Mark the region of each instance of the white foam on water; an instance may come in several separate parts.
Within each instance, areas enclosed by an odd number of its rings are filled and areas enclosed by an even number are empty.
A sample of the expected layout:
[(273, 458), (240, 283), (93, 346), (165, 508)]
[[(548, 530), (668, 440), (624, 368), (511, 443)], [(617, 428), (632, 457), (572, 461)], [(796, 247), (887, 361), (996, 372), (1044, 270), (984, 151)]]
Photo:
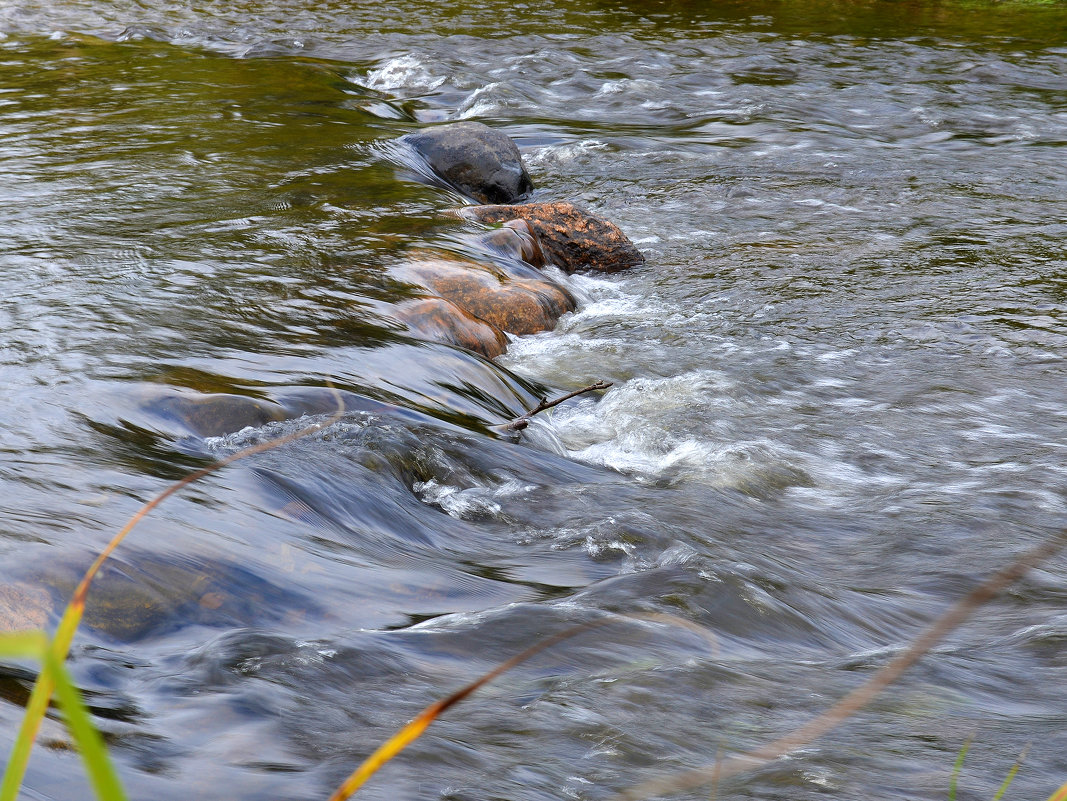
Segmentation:
[(437, 506), (451, 516), (460, 519), (468, 519), (486, 516), (496, 516), (500, 511), (500, 506), (485, 495), (484, 488), (463, 488), (442, 484), (433, 479), (425, 482), (416, 482), (412, 489), (423, 502)]
[[(719, 398), (729, 395), (733, 384), (726, 376), (711, 370), (686, 373), (672, 378), (636, 378), (614, 387), (601, 400), (586, 399), (559, 409), (538, 425), (550, 425), (571, 458), (600, 465), (647, 481), (677, 483), (693, 481), (758, 495), (811, 482), (803, 467), (805, 456), (767, 437), (743, 439), (716, 435), (714, 427), (705, 424)], [(696, 423), (690, 427), (684, 424), (690, 418)]]
[(608, 144), (595, 139), (585, 139), (575, 142), (570, 142), (545, 146), (523, 155), (524, 161), (531, 167), (559, 166), (583, 160), (593, 155), (608, 150)]
[[(561, 318), (554, 331), (516, 339), (500, 361), (511, 370), (564, 387), (576, 388), (601, 378), (615, 383), (602, 397), (584, 396), (533, 418), (524, 436), (538, 447), (584, 462), (599, 465), (654, 483), (676, 485), (691, 482), (738, 491), (758, 498), (789, 493), (798, 504), (818, 508), (838, 508), (873, 488), (884, 494), (903, 482), (901, 475), (856, 467), (853, 453), (830, 447), (824, 438), (798, 445), (790, 430), (777, 431), (769, 421), (792, 420), (788, 408), (809, 405), (813, 388), (820, 391), (820, 403), (843, 414), (870, 415), (884, 411), (882, 403), (848, 391), (848, 383), (834, 375), (825, 375), (795, 392), (786, 387), (771, 393), (745, 386), (733, 366), (742, 361), (766, 360), (769, 354), (796, 354), (827, 365), (851, 359), (851, 351), (800, 353), (796, 344), (773, 336), (743, 342), (719, 334), (723, 300), (702, 298), (699, 308), (682, 308), (649, 288), (646, 276), (607, 276), (573, 275), (560, 279), (579, 299), (579, 309)], [(895, 462), (904, 456), (887, 452), (883, 461)], [(705, 357), (695, 359), (688, 356), (696, 346)]]
[(480, 87), (472, 92), (449, 118), (463, 120), (487, 116), (506, 108), (511, 108), (519, 105), (520, 99), (508, 85), (501, 82), (493, 82)]
[(352, 82), (370, 89), (386, 92), (393, 92), (397, 90), (409, 90), (429, 91), (437, 88), (446, 82), (446, 77), (435, 73), (430, 64), (416, 54), (405, 54), (388, 60), (377, 68), (370, 70), (362, 80), (357, 77), (351, 77)]
[(664, 316), (654, 300), (640, 298), (629, 291), (625, 282), (579, 274), (567, 276), (557, 274), (552, 277), (566, 287), (578, 301), (577, 310), (562, 316), (554, 330), (533, 336), (518, 337), (509, 346), (508, 352), (497, 360), (505, 367), (541, 380), (569, 382), (581, 364), (594, 361), (598, 370), (607, 368), (614, 363), (624, 364), (632, 360), (625, 352), (628, 343), (618, 337), (617, 328), (631, 326), (651, 317)]
[(625, 78), (616, 80), (605, 81), (593, 96), (595, 98), (602, 98), (622, 94), (631, 93), (646, 97), (653, 94), (661, 93), (664, 89), (659, 83), (646, 79), (640, 79)]
[(464, 488), (441, 483), (434, 479), (423, 482), (415, 482), (412, 488), (415, 493), (423, 502), (437, 506), (452, 517), (469, 520), (490, 517), (498, 517), (501, 513), (501, 506), (495, 499), (531, 491), (533, 486), (510, 480), (494, 487), (478, 486)]
[[(712, 369), (698, 369), (670, 377), (637, 377), (618, 382), (600, 399), (586, 397), (534, 418), (527, 435), (541, 446), (583, 462), (601, 465), (649, 481), (694, 481), (761, 494), (771, 489), (811, 483), (801, 466), (805, 458), (767, 437), (737, 437), (714, 422), (727, 415), (740, 390), (726, 374)], [(634, 295), (625, 281), (585, 276), (570, 276), (567, 285), (585, 301), (576, 312), (562, 317), (555, 331), (516, 340), (501, 361), (511, 369), (552, 381), (574, 383), (575, 373), (588, 374), (590, 379), (630, 372), (637, 349), (662, 347), (655, 337), (644, 343), (626, 333), (646, 325), (667, 326), (680, 312), (656, 299)]]

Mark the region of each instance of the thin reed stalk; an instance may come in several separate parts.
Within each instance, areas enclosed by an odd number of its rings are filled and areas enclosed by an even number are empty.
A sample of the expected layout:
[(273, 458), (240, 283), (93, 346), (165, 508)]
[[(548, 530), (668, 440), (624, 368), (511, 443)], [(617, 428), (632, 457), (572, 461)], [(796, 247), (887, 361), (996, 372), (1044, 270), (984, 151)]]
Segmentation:
[(33, 687), (19, 731), (11, 751), (0, 788), (0, 801), (15, 801), (22, 783), (31, 752), (50, 701), (57, 690), (57, 674), (54, 667), (64, 663), (68, 655), (76, 632), (84, 614), (87, 597), (92, 583), (102, 566), (128, 535), (148, 514), (168, 498), (190, 485), (239, 460), (280, 447), (316, 432), (338, 420), (344, 409), (342, 397), (335, 391), (339, 410), (328, 420), (315, 423), (285, 436), (248, 447), (194, 472), (171, 484), (142, 506), (112, 538), (84, 574), (65, 609), (55, 633), (50, 640), (42, 668)]
[(684, 791), (755, 768), (782, 757), (822, 736), (846, 720), (866, 705), (946, 636), (965, 622), (979, 608), (1021, 577), (1031, 568), (1047, 560), (1067, 545), (1067, 529), (1028, 551), (981, 583), (967, 595), (952, 606), (914, 639), (906, 649), (877, 672), (866, 682), (855, 689), (826, 711), (803, 726), (770, 743), (719, 763), (650, 780), (615, 795), (610, 801), (637, 801)]
[[(982, 606), (1024, 575), (1028, 570), (1050, 558), (1067, 544), (1066, 529), (1028, 551), (981, 583), (939, 617), (898, 655), (865, 682), (823, 713), (799, 728), (761, 747), (725, 760), (717, 758), (712, 765), (652, 779), (616, 794), (610, 801), (641, 801), (711, 784), (717, 788), (720, 781), (780, 758), (822, 736), (859, 711), (946, 636), (965, 622)], [(593, 623), (560, 632), (528, 648), (449, 696), (430, 705), (371, 754), (330, 797), (329, 801), (345, 801), (388, 761), (421, 736), (442, 712), (464, 700), (490, 681), (547, 648), (590, 628)], [(1048, 801), (1067, 801), (1066, 784)], [(960, 766), (966, 753), (966, 745), (956, 763)]]

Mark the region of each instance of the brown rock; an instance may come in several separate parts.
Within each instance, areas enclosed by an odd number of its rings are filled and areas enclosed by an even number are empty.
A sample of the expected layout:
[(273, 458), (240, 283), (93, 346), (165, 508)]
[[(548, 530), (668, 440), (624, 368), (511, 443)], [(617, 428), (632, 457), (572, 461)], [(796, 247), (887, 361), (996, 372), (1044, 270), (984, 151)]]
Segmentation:
[(552, 282), (545, 280), (526, 278), (511, 278), (510, 286), (523, 289), (536, 296), (552, 318), (552, 328), (562, 315), (575, 309), (577, 304), (573, 297), (566, 289)]
[[(83, 625), (114, 640), (130, 642), (181, 627), (199, 625), (231, 627), (237, 625), (260, 624), (314, 608), (314, 602), (297, 592), (252, 576), (245, 566), (214, 558), (206, 559), (187, 554), (176, 556), (135, 550), (105, 563), (94, 583), (84, 612)], [(29, 568), (33, 584), (14, 584), (20, 617), (38, 620), (51, 609), (44, 609), (41, 603), (54, 597), (68, 599), (73, 594), (87, 563), (78, 564), (57, 558)]]
[(506, 350), (507, 340), (500, 328), (473, 316), (448, 300), (438, 297), (407, 301), (399, 305), (392, 313), (395, 318), (405, 323), (419, 338), (432, 342), (457, 345), (490, 358), (501, 355)]
[(617, 271), (644, 263), (644, 258), (622, 231), (612, 223), (566, 202), (513, 205), (492, 205), (471, 207), (460, 210), (460, 215), (486, 223), (498, 223), (524, 219), (535, 236), (546, 259), (567, 272), (585, 269), (608, 272)]
[(503, 227), (489, 231), (480, 237), (483, 244), (493, 251), (507, 258), (515, 259), (536, 267), (543, 267), (545, 263), (545, 258), (537, 239), (527, 220), (517, 219), (505, 223)]
[(449, 301), (474, 316), (504, 331), (515, 334), (530, 334), (552, 329), (560, 315), (575, 308), (573, 299), (561, 288), (549, 281), (525, 278), (515, 279), (473, 263), (436, 259), (406, 263), (395, 268), (390, 272), (399, 280), (420, 286)]
[(8, 584), (0, 584), (0, 631), (35, 630), (45, 628), (52, 610), (51, 596), (45, 589), (20, 582)]

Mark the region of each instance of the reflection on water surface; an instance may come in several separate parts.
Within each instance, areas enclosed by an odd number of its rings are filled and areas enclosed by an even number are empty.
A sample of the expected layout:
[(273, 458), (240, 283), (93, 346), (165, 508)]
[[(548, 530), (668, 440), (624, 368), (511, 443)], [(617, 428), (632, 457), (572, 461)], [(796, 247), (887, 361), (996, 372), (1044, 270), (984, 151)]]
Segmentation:
[[(530, 8), (474, 3), (152, 5), (25, 3), (0, 9), (0, 449), (0, 621), (50, 622), (86, 563), (141, 502), (188, 469), (331, 412), (335, 385), (347, 411), (327, 430), (227, 469), (166, 504), (124, 544), (96, 587), (71, 662), (133, 798), (324, 798), (355, 763), (415, 712), (539, 638), (574, 623), (619, 614), (620, 622), (536, 658), (452, 712), (363, 791), (362, 798), (603, 799), (631, 783), (768, 741), (823, 709), (877, 669), (939, 611), (1014, 554), (1065, 526), (1065, 179), (1067, 11), (1058, 3), (553, 3)], [(1061, 556), (1030, 575), (849, 724), (798, 755), (719, 786), (721, 798), (928, 797), (943, 793), (966, 733), (977, 731), (960, 790), (990, 798), (1022, 747), (1031, 746), (1011, 793), (1044, 798), (1067, 777), (1063, 645), (1064, 562)], [(554, 275), (580, 303), (552, 332), (514, 339), (496, 362), (413, 335), (389, 311), (419, 290), (389, 277), (421, 254), (485, 258), (470, 239), (479, 229), (445, 213), (463, 200), (422, 182), (385, 144), (428, 123), (478, 119), (516, 138), (543, 200), (571, 199), (618, 223), (648, 258), (645, 267), (612, 276)], [(53, 720), (25, 783), (33, 798), (85, 798), (84, 780)], [(616, 384), (603, 398), (582, 397), (538, 418), (516, 443), (491, 429), (551, 394), (599, 379)], [(0, 747), (8, 748), (32, 672), (5, 662), (0, 678)], [(717, 648), (685, 629), (620, 618), (633, 612), (669, 613), (708, 628)]]

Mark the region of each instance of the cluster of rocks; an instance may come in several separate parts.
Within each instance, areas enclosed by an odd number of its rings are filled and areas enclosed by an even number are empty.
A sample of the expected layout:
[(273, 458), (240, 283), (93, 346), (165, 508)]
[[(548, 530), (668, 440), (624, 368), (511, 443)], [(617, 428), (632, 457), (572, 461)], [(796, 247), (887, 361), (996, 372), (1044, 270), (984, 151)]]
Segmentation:
[[(463, 122), (437, 126), (402, 137), (400, 143), (410, 157), (421, 160), (419, 174), (477, 203), (454, 211), (455, 216), (486, 226), (470, 239), (468, 251), (479, 255), (465, 258), (450, 252), (419, 251), (387, 269), (388, 277), (413, 289), (415, 296), (391, 301), (367, 299), (380, 317), (393, 322), (421, 341), (457, 346), (491, 359), (505, 352), (509, 335), (525, 335), (553, 329), (561, 316), (577, 307), (569, 290), (541, 270), (551, 264), (565, 272), (588, 271), (613, 272), (644, 263), (644, 258), (617, 226), (568, 202), (529, 202), (534, 186), (515, 143), (506, 135), (479, 123)], [(216, 436), (334, 407), (334, 397), (324, 390), (313, 396), (296, 395), (277, 402), (232, 394), (195, 393), (153, 386), (137, 404), (153, 419), (165, 419), (198, 436)], [(358, 408), (367, 399), (348, 398), (345, 408)]]
[[(488, 255), (484, 261), (467, 260), (448, 254), (422, 253), (389, 269), (392, 278), (419, 289), (423, 296), (380, 306), (381, 313), (406, 326), (418, 339), (456, 345), (491, 358), (505, 352), (508, 334), (523, 335), (552, 329), (562, 315), (576, 308), (572, 293), (540, 270), (550, 264), (564, 271), (616, 271), (643, 263), (643, 257), (617, 226), (568, 202), (527, 202), (534, 187), (513, 140), (479, 123), (466, 122), (440, 126), (403, 137), (401, 141), (424, 161), (430, 176), (478, 204), (456, 211), (460, 217), (492, 227), (476, 235), (476, 251)], [(336, 393), (309, 388), (286, 393), (276, 402), (238, 395), (189, 393), (171, 389), (149, 393), (142, 404), (153, 416), (176, 420), (200, 436), (214, 436), (307, 413), (323, 413), (335, 408)], [(195, 619), (220, 606), (227, 597), (228, 579), (174, 598), (150, 599), (124, 585), (117, 589), (114, 602), (93, 602), (100, 614), (87, 622), (119, 636), (131, 636), (173, 614)], [(0, 585), (0, 631), (44, 626), (56, 603), (51, 593), (67, 596), (63, 569), (53, 576), (36, 576), (33, 581)], [(344, 408), (371, 410), (389, 405), (343, 391)], [(185, 587), (184, 578), (170, 586)]]
[(463, 122), (439, 126), (402, 137), (400, 142), (422, 161), (434, 180), (477, 203), (456, 212), (461, 217), (487, 225), (501, 225), (476, 237), (483, 251), (493, 255), (491, 261), (480, 262), (424, 254), (389, 270), (392, 277), (426, 292), (425, 298), (400, 304), (388, 313), (423, 340), (458, 345), (491, 358), (505, 352), (508, 334), (523, 335), (552, 329), (561, 315), (575, 309), (575, 299), (566, 289), (539, 270), (549, 263), (569, 273), (581, 270), (613, 272), (644, 263), (643, 256), (617, 226), (569, 202), (527, 202), (534, 188), (516, 144), (504, 134), (480, 123)]

